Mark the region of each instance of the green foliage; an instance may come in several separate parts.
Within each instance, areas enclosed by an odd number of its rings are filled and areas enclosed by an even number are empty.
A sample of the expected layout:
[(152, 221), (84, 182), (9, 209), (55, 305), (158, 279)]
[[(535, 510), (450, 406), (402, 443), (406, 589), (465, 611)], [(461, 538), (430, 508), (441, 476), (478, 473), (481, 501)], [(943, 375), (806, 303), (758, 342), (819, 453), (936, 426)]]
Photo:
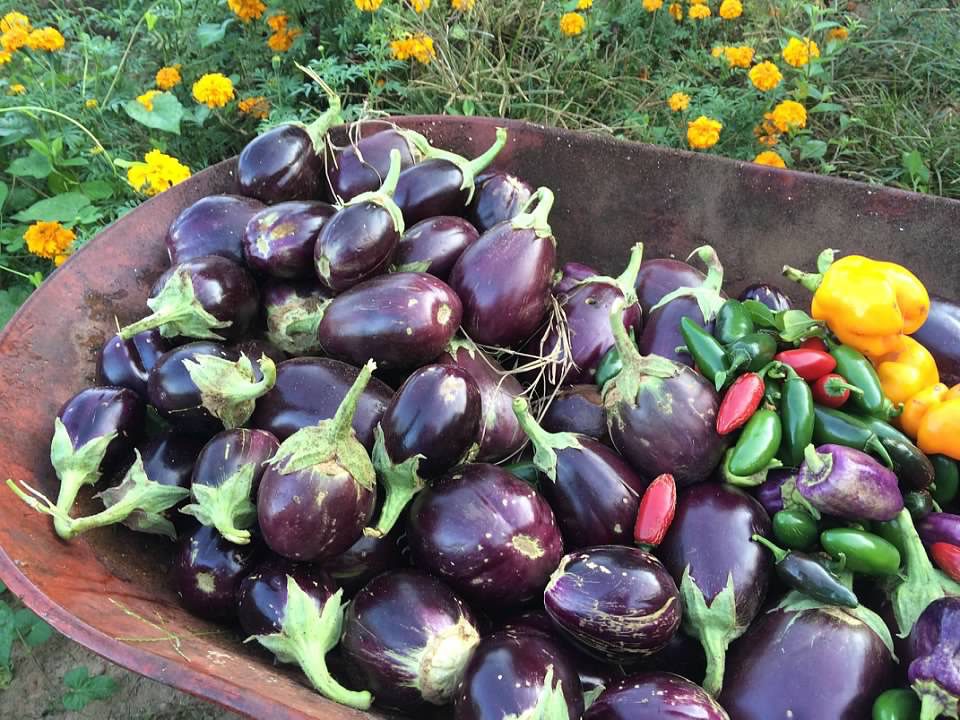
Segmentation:
[[(28, 609), (16, 607), (5, 600), (0, 600), (0, 690), (6, 688), (10, 683), (13, 677), (12, 654), (15, 643), (19, 642), (28, 648), (38, 647), (49, 640), (53, 631), (47, 624)], [(0, 593), (5, 593), (7, 587), (3, 586)]]
[(105, 674), (90, 676), (87, 667), (79, 666), (67, 672), (62, 680), (68, 689), (62, 697), (63, 706), (66, 710), (78, 712), (84, 710), (89, 703), (98, 700), (107, 700), (117, 692), (118, 686), (116, 681), (111, 677)]

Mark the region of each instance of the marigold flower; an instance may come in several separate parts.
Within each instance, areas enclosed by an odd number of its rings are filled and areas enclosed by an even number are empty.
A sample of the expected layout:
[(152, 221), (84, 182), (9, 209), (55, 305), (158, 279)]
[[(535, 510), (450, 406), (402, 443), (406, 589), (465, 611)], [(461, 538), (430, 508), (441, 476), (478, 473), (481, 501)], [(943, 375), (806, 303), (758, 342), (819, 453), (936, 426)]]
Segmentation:
[(227, 0), (228, 7), (234, 14), (238, 16), (243, 23), (248, 23), (253, 20), (257, 20), (262, 16), (267, 8), (261, 0)]
[(88, 98), (84, 104), (85, 108), (89, 109), (93, 109), (97, 107), (99, 103), (96, 98)]
[(28, 44), (30, 35), (30, 30), (20, 25), (14, 25), (0, 35), (0, 46), (3, 50), (11, 53), (16, 51)]
[(753, 132), (760, 144), (770, 147), (774, 146), (778, 143), (780, 132), (774, 122), (772, 113), (765, 113), (763, 121), (759, 125), (754, 128)]
[(849, 32), (847, 28), (842, 26), (840, 27), (832, 28), (827, 31), (826, 35), (827, 41), (841, 41), (846, 40), (849, 36)]
[(271, 35), (267, 40), (268, 46), (275, 52), (286, 52), (291, 48), (295, 38), (302, 33), (298, 28), (288, 30), (284, 29), (279, 31)]
[(61, 256), (65, 259), (71, 246), (75, 240), (76, 236), (73, 230), (63, 227), (59, 222), (51, 221), (38, 221), (29, 226), (22, 237), (26, 243), (28, 251), (36, 256), (47, 259), (54, 260)]
[(275, 32), (281, 32), (287, 28), (289, 20), (287, 13), (279, 13), (270, 16), (266, 21), (268, 26)]
[(785, 168), (786, 166), (785, 162), (779, 154), (773, 151), (763, 151), (756, 155), (753, 162), (757, 164), (770, 166), (772, 167)]
[(178, 85), (182, 80), (178, 65), (173, 66), (166, 66), (159, 69), (155, 76), (155, 83), (158, 88), (164, 91), (169, 90)]
[(711, 51), (711, 56), (714, 58), (718, 58), (724, 55), (726, 48), (725, 46), (714, 46)]
[(150, 112), (152, 112), (154, 108), (153, 103), (153, 98), (161, 92), (157, 90), (149, 90), (135, 99)]
[(690, 97), (688, 94), (681, 92), (675, 92), (667, 100), (668, 105), (672, 111), (678, 112), (688, 109), (690, 102)]
[(9, 86), (8, 94), (13, 95), (21, 95), (26, 93), (26, 87), (20, 83), (16, 83)]
[(708, 4), (708, 0), (688, 0), (689, 4), (692, 5), (706, 5)]
[(695, 120), (688, 122), (687, 138), (689, 146), (694, 149), (707, 149), (713, 146), (719, 141), (722, 124), (718, 121), (702, 115)]
[(270, 105), (269, 101), (263, 96), (253, 96), (239, 100), (238, 108), (241, 113), (260, 119), (265, 119), (269, 116)]
[(55, 52), (61, 50), (65, 45), (65, 40), (61, 33), (55, 28), (49, 27), (35, 29), (28, 35), (27, 46), (34, 50), (41, 50), (49, 52)]
[(747, 46), (729, 46), (724, 48), (724, 56), (730, 67), (749, 68), (752, 62), (754, 54), (754, 49)]
[(0, 50), (0, 65), (2, 65), (11, 62), (13, 56), (12, 53), (5, 50)]
[(705, 19), (711, 16), (712, 12), (709, 6), (697, 4), (692, 6), (688, 10), (688, 18), (692, 20), (700, 20)]
[(6, 14), (0, 20), (0, 33), (5, 33), (14, 28), (20, 28), (30, 32), (32, 28), (29, 20), (27, 16), (18, 12), (14, 11)]
[(581, 15), (575, 12), (569, 12), (562, 15), (559, 22), (559, 26), (562, 33), (569, 37), (579, 35), (584, 31), (586, 24), (585, 18)]
[[(473, 9), (475, 4), (475, 0), (451, 0), (451, 4), (454, 10), (461, 12), (467, 12)], [(590, 1), (592, 5), (592, 0), (590, 0)]]
[(593, 0), (578, 0), (578, 3), (576, 9), (581, 11), (591, 9), (593, 5)]
[(820, 56), (819, 48), (815, 42), (807, 38), (801, 39), (791, 37), (786, 46), (782, 51), (782, 55), (785, 61), (792, 66), (798, 68), (804, 66), (812, 59)]
[(192, 85), (192, 94), (196, 101), (213, 109), (222, 107), (229, 103), (234, 97), (234, 89), (231, 79), (220, 73), (207, 73)]
[(681, 22), (683, 18), (683, 10), (680, 4), (675, 2), (671, 4), (668, 8), (668, 12), (673, 18), (677, 22)]
[(663, 0), (643, 0), (642, 4), (644, 8), (647, 12), (652, 13), (657, 11), (661, 9), (663, 5)]
[(723, 20), (732, 20), (740, 17), (743, 12), (743, 7), (740, 0), (723, 0), (719, 8), (718, 13)]
[(777, 87), (782, 80), (783, 76), (775, 64), (769, 61), (765, 61), (759, 63), (749, 70), (748, 76), (752, 84), (759, 90), (765, 92), (769, 91)]
[(431, 0), (410, 0), (411, 5), (413, 9), (416, 13), (420, 14), (428, 10), (431, 4)]
[(382, 4), (383, 0), (354, 0), (355, 6), (360, 10), (366, 12), (374, 12), (378, 10)]
[(789, 100), (785, 100), (777, 105), (773, 110), (771, 114), (771, 120), (780, 132), (785, 132), (802, 128), (806, 126), (807, 114), (803, 105), (795, 101)]
[(392, 41), (390, 44), (392, 54), (395, 59), (403, 61), (412, 58), (423, 64), (429, 64), (436, 55), (432, 38), (421, 33), (416, 35)]
[(144, 162), (135, 163), (128, 168), (127, 177), (129, 184), (136, 190), (148, 196), (152, 196), (162, 192), (190, 177), (191, 173), (190, 169), (175, 158), (153, 149), (144, 156)]

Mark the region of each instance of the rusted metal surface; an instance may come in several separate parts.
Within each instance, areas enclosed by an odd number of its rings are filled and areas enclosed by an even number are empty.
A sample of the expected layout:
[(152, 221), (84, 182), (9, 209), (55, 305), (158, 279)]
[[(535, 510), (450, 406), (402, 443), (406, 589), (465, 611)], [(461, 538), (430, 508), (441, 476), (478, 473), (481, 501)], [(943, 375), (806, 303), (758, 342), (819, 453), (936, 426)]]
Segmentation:
[[(607, 272), (622, 268), (632, 242), (644, 241), (647, 257), (684, 255), (700, 244), (711, 243), (720, 251), (732, 291), (761, 280), (779, 282), (783, 262), (810, 268), (819, 250), (829, 246), (904, 262), (941, 294), (960, 298), (959, 202), (507, 121), (511, 138), (496, 164), (557, 192), (557, 206), (551, 220), (564, 258), (590, 263)], [(170, 551), (169, 544), (116, 528), (102, 529), (69, 544), (57, 540), (48, 521), (8, 495), (0, 503), (0, 577), (28, 605), (60, 631), (94, 651), (137, 672), (254, 717), (344, 719), (369, 716), (330, 704), (309, 690), (295, 672), (274, 667), (267, 654), (243, 643), (236, 632), (199, 620), (182, 611), (166, 580)], [(93, 380), (95, 353), (116, 326), (141, 316), (150, 284), (166, 265), (163, 234), (180, 210), (202, 196), (234, 190), (233, 161), (226, 161), (153, 199), (108, 228), (64, 265), (33, 295), (0, 336), (0, 420), (0, 476), (25, 480), (53, 495), (57, 485), (48, 458), (53, 416), (66, 399)], [(439, 146), (474, 155), (493, 141), (494, 119), (404, 118), (397, 122), (423, 132)]]

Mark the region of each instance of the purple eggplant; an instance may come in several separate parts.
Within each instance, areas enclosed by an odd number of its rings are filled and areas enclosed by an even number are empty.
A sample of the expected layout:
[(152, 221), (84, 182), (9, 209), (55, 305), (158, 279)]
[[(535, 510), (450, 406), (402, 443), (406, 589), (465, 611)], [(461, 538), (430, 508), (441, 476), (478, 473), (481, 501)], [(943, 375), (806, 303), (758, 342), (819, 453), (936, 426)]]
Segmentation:
[(600, 276), (599, 272), (590, 266), (576, 262), (568, 262), (563, 265), (559, 271), (555, 274), (554, 281), (551, 289), (554, 296), (559, 296), (570, 291), (579, 283), (589, 278)]
[(453, 153), (433, 148), (423, 135), (409, 130), (402, 131), (424, 158), (419, 163), (404, 170), (400, 175), (396, 188), (395, 199), (408, 226), (429, 218), (444, 215), (461, 215), (475, 196), (475, 176), (489, 166), (506, 144), (507, 132), (504, 128), (497, 128), (494, 144), (474, 160), (469, 160)]
[[(382, 123), (384, 129), (360, 138), (337, 153), (333, 161), (327, 168), (327, 175), (334, 198), (338, 198), (340, 202), (346, 202), (363, 193), (373, 191), (380, 187), (389, 171), (391, 151), (396, 150), (400, 155), (400, 169), (403, 170), (415, 164), (419, 157), (419, 153), (414, 154), (414, 149), (403, 133), (390, 124)], [(373, 124), (382, 124), (370, 122), (352, 126), (352, 130), (358, 134)]]
[(666, 718), (673, 720), (730, 720), (729, 716), (719, 703), (701, 688), (684, 677), (666, 672), (648, 672), (621, 678), (605, 688), (583, 715), (583, 720), (662, 720)]
[(162, 416), (183, 431), (211, 434), (220, 429), (238, 427), (246, 423), (252, 415), (257, 399), (273, 387), (276, 377), (276, 365), (264, 354), (256, 361), (259, 373), (255, 369), (253, 361), (244, 355), (238, 356), (221, 345), (209, 342), (199, 341), (177, 347), (161, 356), (148, 377), (148, 395), (150, 402)]
[(569, 432), (548, 433), (531, 416), (526, 399), (519, 397), (514, 400), (513, 408), (521, 425), (534, 447), (534, 464), (549, 479), (541, 483), (541, 489), (552, 507), (568, 549), (598, 545), (631, 544), (640, 498), (647, 485), (615, 451), (595, 440)]
[(463, 460), (477, 439), (481, 412), (481, 400), (477, 384), (467, 372), (459, 367), (446, 365), (429, 365), (415, 371), (397, 391), (383, 415), (376, 431), (376, 442), (372, 456), (377, 475), (387, 494), (377, 524), (370, 532), (382, 535), (389, 532), (408, 503), (425, 485), (425, 478), (435, 478)]
[(96, 372), (96, 384), (105, 386), (126, 387), (145, 397), (147, 392), (147, 384), (148, 376), (160, 355), (167, 351), (167, 344), (158, 330), (154, 329), (136, 334), (126, 341), (118, 335), (112, 336), (103, 347), (98, 356)]
[(701, 271), (684, 261), (667, 258), (646, 260), (641, 265), (635, 285), (637, 297), (644, 317), (649, 317), (652, 310), (666, 295), (680, 288), (695, 288), (703, 285), (707, 276)]
[(802, 497), (817, 510), (837, 517), (858, 521), (867, 520), (884, 521), (893, 519), (905, 505), (899, 488), (896, 474), (860, 450), (833, 444), (825, 444), (815, 448), (811, 445), (807, 446), (797, 480), (796, 487)]
[(468, 216), (481, 234), (501, 222), (513, 219), (521, 210), (533, 193), (533, 189), (528, 183), (513, 175), (501, 172), (490, 172), (477, 179), (475, 193), (468, 209)]
[(311, 280), (269, 280), (262, 289), (268, 339), (281, 350), (296, 356), (318, 353), (320, 348), (317, 332), (324, 311), (332, 298), (332, 293), (318, 282)]
[(218, 434), (207, 443), (197, 458), (192, 476), (191, 489), (192, 502), (180, 511), (193, 516), (203, 524), (214, 527), (229, 542), (240, 545), (250, 543), (250, 528), (256, 520), (257, 510), (254, 502), (265, 465), (277, 451), (279, 443), (273, 435), (262, 430), (232, 429)]
[(573, 385), (561, 389), (553, 395), (541, 419), (541, 424), (548, 432), (574, 432), (591, 438), (609, 445), (610, 443), (602, 397), (596, 385)]
[[(250, 358), (258, 358), (264, 355), (276, 364), (285, 361), (288, 357), (287, 353), (282, 350), (274, 344), (268, 339), (251, 337), (232, 344), (227, 348), (238, 355), (242, 353)], [(259, 372), (259, 368), (255, 366), (255, 378), (258, 382), (262, 376)]]
[(376, 499), (376, 477), (370, 458), (351, 426), (359, 400), (376, 366), (371, 362), (363, 367), (332, 418), (298, 430), (282, 442), (262, 477), (257, 500), (257, 515), (265, 543), (278, 555), (297, 561), (323, 561), (344, 552), (357, 541), (374, 510)]
[(936, 362), (940, 377), (940, 382), (950, 386), (960, 383), (960, 348), (957, 339), (960, 335), (960, 305), (942, 296), (931, 294), (929, 311), (926, 322), (911, 336), (932, 354)]
[(768, 471), (766, 480), (754, 490), (753, 495), (763, 506), (770, 517), (787, 507), (787, 499), (784, 492), (793, 493), (798, 473), (795, 469), (772, 469)]
[(395, 273), (371, 279), (334, 298), (324, 311), (318, 330), (318, 337), (323, 350), (333, 357), (357, 364), (373, 359), (382, 370), (410, 369), (435, 360), (443, 351), (461, 324), (462, 304), (453, 289), (441, 280), (427, 273)]
[(680, 323), (683, 317), (688, 317), (701, 326), (712, 328), (714, 319), (726, 296), (722, 292), (723, 269), (713, 247), (703, 246), (693, 252), (707, 265), (708, 272), (704, 280), (693, 285), (676, 288), (665, 294), (644, 313), (644, 329), (638, 340), (639, 351), (644, 355), (658, 355), (693, 367), (691, 355), (676, 351), (685, 344), (680, 331)]
[(658, 652), (640, 659), (635, 668), (636, 670), (664, 672), (676, 674), (686, 678), (704, 678), (706, 667), (706, 657), (702, 646), (697, 639), (693, 638), (681, 631), (674, 634), (666, 646)]
[(342, 122), (340, 115), (341, 101), (332, 91), (325, 87), (329, 103), (328, 109), (309, 125), (287, 123), (276, 126), (252, 139), (241, 151), (237, 161), (237, 181), (242, 194), (270, 204), (293, 200), (319, 200), (325, 189), (323, 179), (326, 136), (329, 129)]
[(609, 433), (614, 446), (640, 475), (652, 478), (664, 473), (672, 474), (680, 488), (706, 479), (720, 461), (726, 448), (726, 439), (716, 432), (716, 414), (720, 400), (715, 388), (708, 380), (685, 365), (654, 355), (641, 355), (627, 334), (620, 312), (615, 310), (609, 318), (623, 366), (622, 371), (604, 386), (604, 399)]
[(212, 195), (200, 199), (182, 211), (170, 226), (165, 241), (171, 265), (176, 265), (195, 258), (212, 255), (221, 256), (241, 265), (244, 261), (243, 238), (244, 230), (251, 217), (264, 208), (264, 204), (256, 199), (234, 195)]
[(873, 700), (889, 685), (894, 665), (891, 635), (880, 617), (862, 605), (852, 608), (821, 604), (800, 593), (793, 592), (775, 609), (757, 618), (748, 631), (732, 648), (728, 675), (719, 701), (735, 720), (769, 720), (773, 718), (860, 720), (870, 717)]
[(145, 473), (153, 481), (163, 485), (174, 486), (189, 489), (194, 465), (204, 444), (202, 439), (194, 435), (166, 431), (143, 442), (139, 447)]
[(346, 597), (351, 597), (376, 576), (388, 570), (408, 565), (403, 558), (400, 545), (402, 525), (396, 525), (392, 531), (385, 536), (377, 537), (366, 533), (344, 552), (324, 562), (323, 568), (343, 590)]
[(396, 270), (402, 272), (426, 272), (446, 281), (455, 263), (465, 249), (479, 238), (479, 233), (467, 220), (452, 216), (440, 216), (426, 219), (407, 229), (401, 238), (394, 259)]
[(417, 495), (410, 509), (407, 531), (408, 541), (415, 563), (445, 581), (457, 592), (477, 602), (499, 607), (506, 607), (535, 597), (543, 588), (562, 557), (562, 539), (549, 504), (525, 482), (499, 467), (486, 464), (469, 464), (455, 469)]
[(793, 304), (789, 297), (778, 287), (771, 284), (761, 283), (752, 285), (743, 290), (739, 296), (739, 301), (754, 300), (760, 302), (775, 312), (789, 310), (793, 308)]
[(924, 544), (928, 546), (934, 543), (946, 543), (960, 547), (960, 515), (942, 512), (931, 512), (917, 523), (916, 528)]
[(770, 577), (771, 561), (768, 553), (752, 539), (753, 535), (771, 536), (770, 518), (758, 502), (738, 489), (720, 483), (703, 483), (689, 488), (680, 494), (674, 519), (657, 553), (679, 587), (683, 607), (685, 632), (699, 639), (706, 652), (707, 670), (703, 687), (715, 696), (724, 683), (725, 653), (730, 642), (743, 634), (757, 614), (766, 595)]
[(449, 281), (463, 303), (464, 313), (463, 324), (467, 335), (477, 343), (504, 346), (522, 342), (532, 335), (545, 319), (550, 301), (550, 291), (556, 260), (556, 241), (547, 220), (555, 198), (548, 188), (540, 188), (513, 220), (503, 222), (485, 233), (463, 252), (451, 271)]
[(437, 579), (417, 570), (399, 570), (385, 573), (374, 579), (356, 595), (345, 614), (340, 648), (356, 684), (371, 690), (381, 706), (416, 712), (428, 705), (446, 705), (452, 701), (467, 664), (480, 641), (475, 619), (467, 606)]
[(183, 605), (192, 613), (199, 616), (220, 621), (231, 621), (236, 615), (236, 595), (242, 579), (253, 569), (259, 554), (259, 547), (254, 544), (239, 546), (226, 541), (214, 528), (201, 525), (181, 538), (172, 571), (173, 586)]
[(590, 654), (614, 662), (625, 662), (654, 653), (663, 648), (680, 627), (682, 611), (678, 589), (667, 570), (656, 557), (640, 549), (616, 544), (586, 548), (563, 558), (544, 592), (544, 604), (547, 612), (560, 630), (578, 646)]
[(921, 711), (920, 720), (935, 720), (939, 717), (952, 717), (960, 715), (960, 597), (950, 597), (938, 600), (928, 606), (919, 618), (911, 632), (909, 641), (911, 658), (908, 670), (908, 678), (913, 689), (921, 699)]
[(562, 646), (544, 633), (504, 630), (483, 638), (468, 664), (455, 699), (454, 720), (505, 720), (509, 718), (580, 718), (584, 708), (581, 684), (570, 657)]
[(127, 340), (149, 329), (158, 328), (163, 337), (181, 336), (202, 339), (237, 340), (244, 336), (257, 314), (259, 307), (257, 287), (251, 275), (241, 265), (220, 256), (204, 256), (180, 263), (164, 272), (155, 283), (147, 303), (151, 314), (120, 329), (118, 337)]
[[(332, 418), (360, 373), (356, 367), (328, 358), (305, 357), (288, 360), (277, 365), (277, 378), (273, 389), (258, 401), (250, 425), (270, 432), (282, 442), (301, 428), (315, 425), (321, 421)], [(374, 443), (374, 429), (394, 394), (386, 384), (372, 377), (359, 399), (352, 425), (358, 439), (368, 450), (372, 450)]]
[(314, 245), (314, 268), (322, 283), (335, 292), (341, 292), (385, 271), (390, 264), (405, 228), (403, 217), (393, 197), (399, 175), (400, 154), (393, 150), (390, 171), (378, 191), (360, 194), (352, 199), (324, 224)]
[(254, 215), (246, 226), (243, 236), (243, 252), (248, 266), (252, 269), (274, 277), (287, 278), (313, 277), (314, 273), (314, 248), (322, 229), (337, 210), (327, 203), (314, 201), (288, 201), (267, 207)]
[(236, 594), (236, 611), (240, 626), (248, 636), (272, 634), (281, 631), (282, 611), (286, 604), (288, 576), (293, 578), (305, 593), (321, 604), (336, 592), (337, 586), (328, 574), (318, 566), (304, 563), (296, 563), (272, 557), (260, 564), (240, 581)]

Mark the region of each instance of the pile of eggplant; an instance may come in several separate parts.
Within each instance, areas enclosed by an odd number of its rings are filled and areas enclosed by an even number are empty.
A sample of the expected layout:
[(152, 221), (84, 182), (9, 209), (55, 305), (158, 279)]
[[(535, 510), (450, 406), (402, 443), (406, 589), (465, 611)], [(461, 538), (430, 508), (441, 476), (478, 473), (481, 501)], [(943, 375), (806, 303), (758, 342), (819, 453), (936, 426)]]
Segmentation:
[[(721, 395), (684, 352), (683, 321), (710, 328), (724, 299), (722, 265), (710, 246), (695, 251), (707, 272), (679, 259), (642, 259), (643, 246), (623, 247), (622, 270), (610, 275), (578, 263), (558, 264), (554, 193), (492, 166), (510, 138), (502, 128), (482, 155), (468, 159), (430, 145), (424, 136), (383, 123), (361, 123), (339, 149), (327, 134), (335, 113), (309, 127), (285, 124), (252, 140), (239, 156), (237, 194), (206, 197), (181, 212), (166, 237), (171, 267), (157, 279), (144, 309), (103, 346), (95, 385), (70, 398), (56, 418), (50, 458), (61, 484), (55, 501), (24, 484), (7, 483), (30, 506), (51, 516), (61, 538), (116, 524), (174, 540), (169, 579), (187, 610), (226, 626), (280, 662), (296, 664), (316, 691), (343, 705), (420, 713), (429, 708), (457, 720), (643, 720), (647, 718), (863, 720), (883, 692), (895, 688), (914, 718), (957, 717), (960, 675), (960, 587), (938, 582), (907, 510), (893, 524), (905, 563), (893, 573), (931, 582), (856, 581), (841, 568), (799, 560), (777, 547), (770, 516), (795, 499), (800, 473), (781, 470), (757, 488), (734, 487), (720, 467), (732, 440), (715, 429)], [(796, 574), (829, 574), (845, 585), (832, 599), (798, 592)], [(782, 312), (790, 301), (774, 287), (760, 285), (744, 295)], [(101, 511), (80, 517), (74, 502), (84, 486), (98, 486)], [(920, 593), (907, 604), (920, 615), (903, 628), (905, 594)], [(937, 531), (960, 539), (960, 524), (941, 519)]]

